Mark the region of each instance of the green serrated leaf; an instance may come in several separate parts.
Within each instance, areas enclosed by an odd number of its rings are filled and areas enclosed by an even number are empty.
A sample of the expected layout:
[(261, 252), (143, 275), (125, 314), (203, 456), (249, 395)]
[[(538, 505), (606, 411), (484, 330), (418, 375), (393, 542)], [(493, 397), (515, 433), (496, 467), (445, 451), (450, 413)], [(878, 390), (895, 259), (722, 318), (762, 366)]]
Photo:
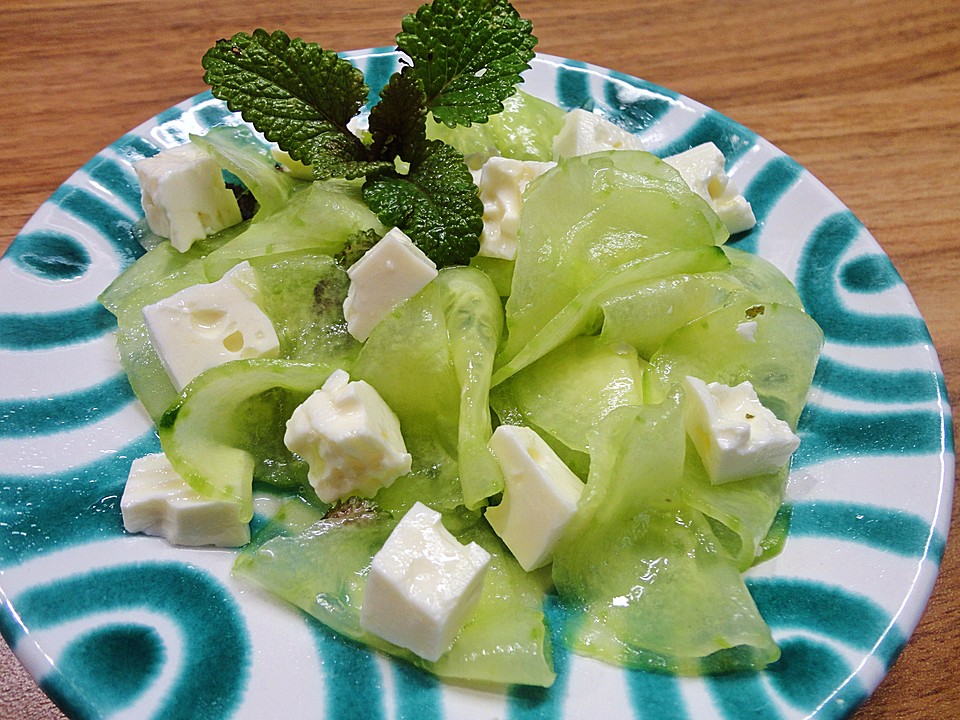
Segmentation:
[(318, 180), (332, 177), (355, 178), (380, 170), (386, 163), (369, 161), (366, 147), (347, 127), (347, 123), (356, 115), (366, 101), (368, 92), (362, 73), (336, 54), (279, 31), (270, 33), (258, 28), (252, 34), (238, 33), (230, 39), (221, 39), (203, 57), (204, 81), (210, 85), (214, 95), (226, 102), (229, 109), (238, 112), (269, 140), (275, 142), (293, 158), (312, 166)]
[(402, 32), (397, 35), (397, 46), (411, 58), (415, 72), (423, 83), (429, 109), (437, 120), (451, 127), (481, 122), (503, 109), (503, 100), (513, 94), (532, 58), (537, 40), (532, 34), (532, 23), (522, 18), (507, 0), (435, 0), (432, 5), (422, 6), (416, 14), (403, 17)]
[(400, 73), (395, 73), (380, 93), (380, 100), (370, 112), (369, 127), (373, 140), (371, 152), (374, 157), (386, 158), (398, 156), (406, 162), (411, 162), (418, 148), (426, 139), (426, 97), (422, 83), (410, 66), (404, 66)]
[(363, 199), (385, 226), (398, 226), (439, 267), (467, 263), (479, 251), (479, 236), (483, 226), (482, 216), (483, 208), (471, 175), (460, 153), (454, 148), (439, 141), (424, 141), (411, 163), (410, 172), (404, 176), (392, 170), (369, 176), (363, 188)]

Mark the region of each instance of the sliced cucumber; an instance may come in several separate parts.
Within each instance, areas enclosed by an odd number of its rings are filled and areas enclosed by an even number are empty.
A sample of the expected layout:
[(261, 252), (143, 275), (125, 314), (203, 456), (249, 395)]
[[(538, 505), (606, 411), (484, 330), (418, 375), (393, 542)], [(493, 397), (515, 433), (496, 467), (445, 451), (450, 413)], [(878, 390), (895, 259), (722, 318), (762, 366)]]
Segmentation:
[(585, 496), (557, 551), (552, 572), (560, 598), (579, 611), (566, 626), (566, 642), (579, 653), (622, 666), (686, 674), (759, 668), (777, 659), (779, 652), (742, 579), (737, 566), (716, 539), (705, 517), (682, 502), (685, 433), (678, 395), (671, 395), (662, 404), (617, 408), (595, 430), (591, 450), (591, 468)]
[(489, 398), (494, 361), (503, 327), (503, 315), (498, 294), (491, 280), (482, 271), (469, 267), (451, 267), (440, 272), (434, 282), (442, 294), (444, 314), (452, 361), (460, 387), (458, 442), (459, 475), (465, 504), (471, 510), (486, 503), (487, 498), (503, 489), (503, 481), (498, 464), (486, 446), (493, 432)]
[(330, 255), (309, 251), (273, 254), (253, 259), (251, 263), (257, 273), (260, 291), (259, 300), (262, 309), (271, 320), (277, 332), (280, 343), (280, 357), (289, 361), (313, 363), (331, 361), (348, 371), (360, 350), (360, 343), (349, 334), (343, 312), (343, 305), (349, 286), (349, 277)]
[(508, 335), (504, 356), (511, 358), (578, 294), (612, 270), (661, 253), (721, 245), (729, 235), (711, 208), (687, 186), (677, 171), (651, 154), (640, 151), (608, 151), (570, 158), (532, 181), (525, 191), (518, 235), (518, 248), (510, 296), (505, 304)]
[(645, 374), (644, 387), (646, 396), (652, 399), (662, 398), (689, 374), (707, 382), (718, 382), (733, 386), (747, 380), (751, 381), (762, 403), (794, 428), (805, 403), (823, 342), (823, 333), (815, 321), (797, 307), (776, 304), (758, 305), (751, 298), (729, 304), (685, 325), (672, 334), (651, 359)]
[[(492, 431), (488, 395), (492, 366), (503, 323), (501, 301), (488, 277), (474, 268), (460, 266), (445, 269), (418, 294), (397, 307), (375, 327), (359, 354), (355, 367), (356, 376), (370, 383), (396, 413), (409, 451), (414, 455), (414, 477), (397, 481), (379, 499), (393, 509), (408, 507), (417, 499), (442, 497), (441, 507), (452, 507), (451, 503), (475, 507), (503, 487), (498, 467), (485, 446)], [(440, 478), (448, 482), (451, 463), (459, 464), (459, 480), (455, 494), (435, 481)]]
[(359, 184), (342, 181), (304, 183), (291, 197), (289, 201), (275, 212), (251, 223), (246, 230), (207, 257), (206, 269), (209, 279), (217, 279), (239, 262), (269, 254), (300, 250), (311, 250), (332, 255), (340, 250), (349, 237), (361, 231), (374, 229), (381, 234), (386, 231), (375, 215), (366, 207), (360, 196)]
[(294, 363), (272, 359), (235, 360), (213, 368), (201, 374), (188, 385), (177, 402), (163, 416), (157, 426), (162, 447), (176, 471), (201, 495), (233, 502), (241, 519), (245, 521), (252, 517), (252, 484), (257, 467), (298, 462), (282, 443), (284, 416), (321, 385), (335, 368), (328, 365)]
[(718, 271), (679, 274), (629, 286), (608, 295), (600, 302), (603, 315), (602, 336), (609, 341), (627, 342), (635, 347), (642, 357), (649, 358), (673, 332), (685, 324), (738, 298), (758, 304), (783, 304), (802, 307), (796, 290), (785, 275), (769, 262), (744, 251), (723, 247), (731, 266)]
[(540, 330), (512, 356), (506, 348), (498, 359), (498, 367), (493, 377), (493, 385), (497, 385), (568, 340), (578, 335), (595, 333), (600, 327), (602, 319), (602, 304), (606, 298), (653, 279), (688, 272), (714, 271), (729, 267), (729, 262), (721, 248), (711, 246), (664, 253), (642, 258), (612, 269), (584, 288), (552, 317), (548, 319)]
[(298, 185), (304, 184), (287, 173), (279, 171), (266, 145), (256, 138), (246, 126), (221, 126), (212, 128), (204, 136), (190, 135), (193, 143), (206, 149), (216, 157), (222, 167), (240, 179), (255, 197), (259, 205), (258, 215), (268, 215), (278, 211), (286, 204)]
[[(549, 686), (554, 680), (543, 610), (543, 574), (525, 572), (480, 516), (462, 510), (444, 515), (444, 524), (462, 543), (477, 542), (492, 555), (478, 607), (469, 622), (463, 627), (451, 649), (433, 663), (367, 632), (360, 626), (360, 610), (371, 560), (398, 521), (399, 515), (372, 511), (354, 519), (329, 517), (301, 503), (283, 508), (272, 525), (265, 527), (237, 557), (235, 571), (317, 618), (337, 633), (404, 659), (445, 679), (477, 683), (518, 684)], [(290, 529), (282, 527), (288, 515), (293, 515)]]
[(581, 336), (568, 341), (495, 388), (491, 394), (491, 402), (501, 421), (537, 427), (571, 449), (583, 453), (589, 452), (589, 436), (595, 426), (616, 407), (642, 404), (642, 366), (635, 350), (626, 344), (612, 344), (593, 336)]
[(431, 120), (427, 122), (427, 134), (429, 138), (444, 140), (462, 153), (471, 169), (478, 170), (490, 156), (499, 155), (520, 160), (549, 161), (553, 159), (553, 138), (562, 127), (565, 113), (562, 109), (548, 102), (526, 93), (519, 91), (504, 101), (504, 110), (490, 117), (487, 122), (451, 128)]
[(210, 241), (199, 243), (185, 253), (175, 250), (166, 240), (146, 253), (117, 278), (100, 296), (99, 301), (118, 318), (117, 346), (121, 364), (135, 393), (153, 420), (157, 421), (177, 397), (177, 391), (168, 376), (152, 344), (143, 319), (142, 308), (167, 297), (191, 285), (207, 282), (203, 265), (203, 249), (209, 249)]

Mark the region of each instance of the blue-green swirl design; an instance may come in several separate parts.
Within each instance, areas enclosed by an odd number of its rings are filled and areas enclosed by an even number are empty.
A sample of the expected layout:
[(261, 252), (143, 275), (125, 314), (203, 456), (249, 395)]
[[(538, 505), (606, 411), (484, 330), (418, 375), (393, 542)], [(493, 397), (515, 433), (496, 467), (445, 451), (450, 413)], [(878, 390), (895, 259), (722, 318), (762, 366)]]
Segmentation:
[[(823, 328), (827, 340), (843, 344), (862, 346), (891, 347), (911, 345), (930, 341), (929, 333), (921, 318), (915, 315), (895, 314), (874, 315), (854, 311), (845, 304), (834, 288), (836, 278), (843, 275), (841, 261), (854, 242), (865, 231), (861, 223), (850, 212), (840, 212), (829, 216), (816, 228), (806, 242), (796, 281), (797, 287), (809, 313)], [(893, 282), (902, 283), (888, 259), (883, 265), (874, 290), (887, 290)], [(858, 278), (855, 288), (856, 293), (865, 293), (867, 282), (862, 278)], [(873, 255), (872, 267), (876, 273), (878, 257)], [(862, 272), (862, 261), (857, 261), (856, 267)]]
[[(180, 628), (180, 637), (184, 646), (173, 688), (163, 700), (154, 720), (216, 720), (230, 717), (241, 700), (248, 673), (250, 646), (244, 621), (229, 592), (205, 572), (183, 564), (150, 562), (107, 568), (33, 587), (14, 599), (19, 613), (33, 631), (41, 631), (87, 616), (111, 611), (144, 610), (163, 615)], [(72, 641), (59, 665), (59, 671), (41, 680), (41, 688), (71, 716), (77, 718), (99, 718), (121, 707), (129, 706), (158, 674), (158, 665), (167, 660), (161, 638), (152, 628), (126, 623), (97, 629)], [(91, 672), (97, 666), (120, 673), (117, 677)]]
[[(826, 355), (819, 363), (813, 385), (838, 397), (875, 404), (876, 410), (833, 409), (813, 402), (804, 410), (800, 430), (803, 441), (794, 459), (796, 468), (839, 456), (868, 455), (918, 455), (940, 452), (944, 447), (953, 452), (953, 440), (948, 419), (929, 403), (946, 400), (945, 381), (940, 373), (910, 369), (882, 370), (848, 365)], [(805, 245), (795, 282), (808, 311), (824, 330), (827, 341), (869, 349), (914, 346), (931, 342), (926, 326), (919, 317), (900, 312), (879, 315), (858, 312), (845, 304), (836, 287), (856, 295), (884, 292), (903, 283), (888, 259), (876, 254), (858, 256), (844, 264), (843, 259), (865, 231), (859, 221), (846, 211), (827, 216), (814, 230)], [(912, 403), (917, 406), (893, 411), (884, 408), (891, 403)]]
[(0, 557), (5, 565), (17, 564), (29, 558), (93, 540), (121, 536), (123, 532), (119, 503), (130, 465), (135, 458), (159, 450), (159, 443), (154, 433), (150, 433), (100, 460), (56, 473), (29, 476), (23, 475), (0, 475)]
[(367, 105), (368, 109), (378, 102), (380, 97), (380, 92), (386, 85), (391, 75), (399, 69), (398, 57), (392, 48), (383, 47), (370, 51), (370, 56), (361, 61), (352, 60), (355, 66), (359, 67), (364, 74), (364, 78), (369, 90)]
[[(617, 72), (608, 72), (602, 84), (601, 96), (602, 104), (599, 108), (591, 86), (591, 78), (596, 77), (596, 71), (583, 63), (567, 61), (558, 68), (555, 88), (559, 105), (567, 110), (575, 108), (601, 109), (610, 120), (631, 132), (640, 133), (661, 121), (677, 102), (679, 96), (659, 86)], [(663, 156), (675, 154), (705, 142), (714, 142), (724, 154), (729, 164), (735, 164), (756, 142), (757, 136), (750, 130), (717, 113), (706, 112), (685, 132), (656, 151)], [(626, 87), (636, 92), (623, 92)]]
[(44, 313), (0, 313), (0, 349), (11, 350), (45, 350), (94, 340), (116, 330), (116, 319), (97, 302), (93, 301), (88, 304), (68, 310)]
[(98, 422), (133, 402), (135, 397), (125, 375), (117, 375), (89, 388), (46, 398), (0, 401), (0, 438), (29, 437), (73, 429)]
[(141, 203), (135, 174), (129, 165), (122, 165), (110, 158), (99, 156), (91, 160), (84, 169), (90, 179), (107, 190), (127, 208), (135, 217), (141, 213)]
[(38, 277), (54, 280), (71, 280), (82, 276), (90, 266), (91, 260), (89, 252), (78, 240), (64, 233), (51, 230), (44, 230), (31, 233), (24, 233), (19, 236), (15, 245), (11, 246), (7, 257), (27, 272)]
[(135, 238), (133, 227), (138, 217), (135, 210), (122, 211), (96, 193), (81, 187), (65, 184), (54, 193), (50, 201), (61, 210), (87, 223), (102, 238), (106, 239), (120, 258), (124, 267), (143, 254), (143, 250)]
[[(61, 654), (56, 664), (63, 675), (72, 678), (70, 685), (96, 688), (97, 707), (105, 713), (111, 713), (129, 707), (157, 679), (167, 658), (167, 653), (161, 637), (154, 628), (138, 623), (128, 623), (99, 628), (74, 640)], [(63, 693), (56, 690), (55, 683), (45, 682), (52, 692), (62, 699)]]
[(840, 542), (853, 542), (899, 556), (918, 558), (925, 552), (936, 559), (944, 553), (946, 538), (938, 532), (933, 531), (923, 519), (913, 514), (893, 510), (866, 503), (830, 502), (820, 500), (816, 502), (796, 502), (791, 504), (790, 533), (797, 537), (821, 537), (832, 538)]

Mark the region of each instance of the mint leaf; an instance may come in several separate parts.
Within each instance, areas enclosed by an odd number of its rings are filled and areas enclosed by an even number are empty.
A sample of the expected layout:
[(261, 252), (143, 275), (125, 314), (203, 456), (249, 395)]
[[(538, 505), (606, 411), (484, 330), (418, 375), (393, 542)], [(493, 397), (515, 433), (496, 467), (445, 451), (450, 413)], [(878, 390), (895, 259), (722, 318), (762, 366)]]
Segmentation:
[(411, 161), (409, 173), (402, 176), (392, 169), (369, 176), (363, 188), (364, 201), (386, 226), (398, 226), (439, 267), (467, 263), (479, 250), (479, 236), (483, 227), (482, 216), (483, 208), (471, 175), (460, 152), (440, 141), (424, 141)]
[(389, 166), (385, 161), (370, 161), (366, 146), (347, 128), (347, 123), (357, 114), (366, 101), (368, 92), (362, 73), (335, 53), (299, 39), (291, 39), (282, 30), (270, 33), (258, 28), (252, 35), (238, 33), (230, 39), (221, 39), (203, 57), (204, 81), (210, 85), (214, 95), (225, 101), (230, 111), (237, 111), (269, 140), (275, 142), (295, 159), (313, 166), (315, 177), (322, 179), (333, 177), (356, 178)]
[(203, 57), (204, 79), (218, 97), (293, 158), (311, 166), (317, 180), (366, 177), (363, 199), (385, 224), (400, 227), (439, 266), (465, 264), (478, 252), (483, 208), (463, 156), (451, 146), (426, 138), (426, 117), (430, 114), (450, 127), (486, 122), (490, 115), (503, 111), (503, 101), (514, 93), (535, 52), (532, 23), (522, 18), (507, 0), (435, 0), (402, 20), (402, 32), (397, 35), (398, 48), (410, 58), (380, 92), (380, 99), (369, 115), (369, 141), (359, 139), (347, 126), (365, 104), (369, 91), (360, 71), (334, 53), (277, 31), (270, 33), (260, 29), (218, 41)]
[(417, 149), (426, 139), (426, 98), (422, 83), (410, 66), (404, 66), (400, 73), (395, 73), (380, 93), (380, 101), (372, 108), (369, 119), (369, 127), (373, 140), (371, 151), (375, 157), (399, 157), (406, 162), (411, 162), (415, 155)]
[(532, 23), (522, 18), (507, 0), (435, 0), (432, 5), (424, 5), (413, 15), (404, 16), (401, 31), (396, 38), (398, 47), (411, 58), (415, 72), (423, 82), (428, 108), (437, 120), (451, 127), (482, 122), (503, 109), (503, 100), (513, 94), (524, 70), (528, 69), (537, 40), (532, 34)]

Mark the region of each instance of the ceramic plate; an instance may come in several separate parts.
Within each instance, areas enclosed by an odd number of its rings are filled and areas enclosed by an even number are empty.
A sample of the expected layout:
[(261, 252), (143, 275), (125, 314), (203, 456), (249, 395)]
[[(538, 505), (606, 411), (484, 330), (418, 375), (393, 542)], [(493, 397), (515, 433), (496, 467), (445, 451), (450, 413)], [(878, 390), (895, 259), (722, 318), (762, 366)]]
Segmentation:
[[(131, 162), (220, 123), (239, 121), (206, 93), (153, 118), (98, 154), (66, 182), (30, 219), (0, 263), (0, 630), (41, 686), (70, 717), (197, 718), (274, 717), (277, 707), (289, 718), (585, 718), (601, 707), (606, 718), (837, 718), (849, 714), (875, 688), (911, 634), (932, 588), (947, 534), (954, 467), (950, 413), (942, 373), (925, 324), (901, 279), (873, 238), (842, 203), (796, 162), (744, 127), (690, 99), (632, 77), (544, 54), (534, 61), (525, 89), (567, 108), (588, 107), (639, 134), (656, 154), (672, 154), (710, 139), (725, 152), (731, 175), (753, 204), (759, 224), (735, 242), (773, 261), (794, 280), (809, 311), (824, 329), (827, 342), (800, 429), (803, 441), (794, 461), (788, 490), (794, 524), (782, 555), (748, 573), (748, 584), (783, 651), (783, 659), (764, 672), (717, 678), (682, 679), (617, 669), (557, 651), (558, 680), (551, 690), (496, 692), (445, 685), (407, 667), (340, 641), (316, 623), (231, 578), (232, 551), (172, 549), (157, 539), (123, 534), (118, 501), (132, 458), (157, 450), (158, 441), (115, 359), (113, 319), (95, 300), (106, 285), (141, 253), (128, 230), (142, 216)], [(396, 54), (384, 49), (348, 54), (367, 74), (369, 86), (379, 88), (396, 66)]]

